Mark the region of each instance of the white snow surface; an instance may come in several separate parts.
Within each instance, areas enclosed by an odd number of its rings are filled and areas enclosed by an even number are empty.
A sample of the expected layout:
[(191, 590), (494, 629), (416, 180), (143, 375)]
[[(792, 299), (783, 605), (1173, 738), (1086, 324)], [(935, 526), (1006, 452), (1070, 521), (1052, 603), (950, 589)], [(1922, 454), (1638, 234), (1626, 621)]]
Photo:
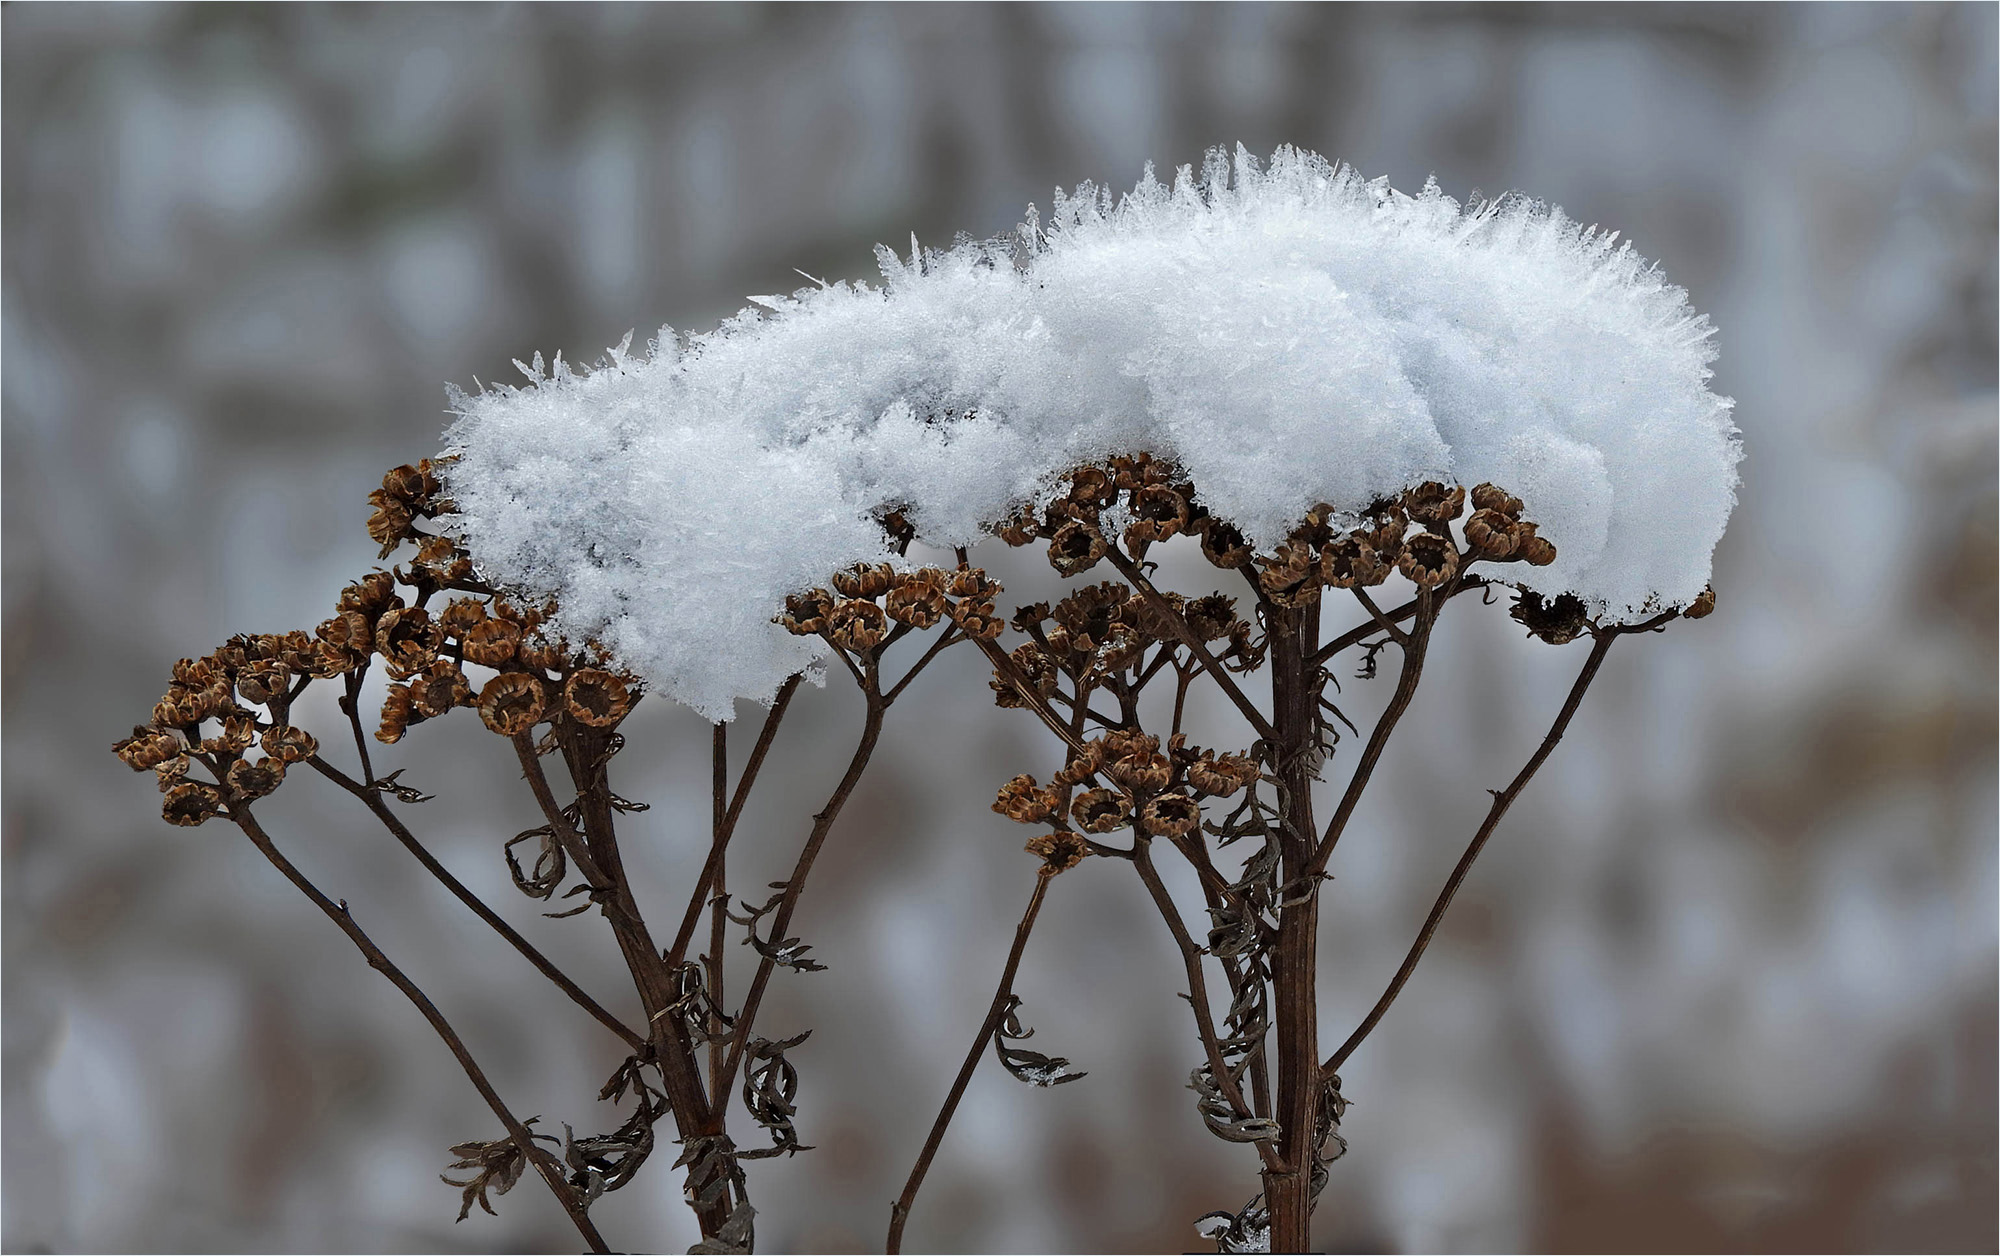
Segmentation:
[(1046, 227), (1031, 209), (1017, 241), (964, 242), (947, 251), (878, 249), (882, 285), (831, 283), (764, 298), (711, 332), (682, 337), (666, 328), (643, 358), (621, 346), (593, 371), (532, 363), (529, 384), (453, 393), (445, 477), (460, 512), (449, 520), (491, 580), (561, 603), (556, 626), (572, 639), (596, 638), (652, 686), (716, 721), (733, 717), (736, 698), (767, 701), (787, 676), (813, 667), (826, 648), (770, 623), (785, 597), (852, 563), (889, 557), (876, 512), (899, 505), (929, 544), (967, 546), (1077, 463), (1145, 450), (1181, 463), (1208, 508), (1269, 548), (1318, 501), (1347, 511), (1426, 479), (1495, 483), (1516, 494), (1560, 555), (1550, 567), (1500, 569), (1543, 594), (1574, 592), (1605, 617), (1626, 622), (1698, 596), (1735, 500), (1740, 445), (1728, 400), (1709, 390), (1712, 327), (1630, 244), (1521, 196), (1461, 205), (1431, 183), (1413, 196), (1307, 153), (1282, 147), (1265, 167), (1241, 147), (1161, 185), (1151, 171), (1122, 198), (1088, 185), (1056, 198)]

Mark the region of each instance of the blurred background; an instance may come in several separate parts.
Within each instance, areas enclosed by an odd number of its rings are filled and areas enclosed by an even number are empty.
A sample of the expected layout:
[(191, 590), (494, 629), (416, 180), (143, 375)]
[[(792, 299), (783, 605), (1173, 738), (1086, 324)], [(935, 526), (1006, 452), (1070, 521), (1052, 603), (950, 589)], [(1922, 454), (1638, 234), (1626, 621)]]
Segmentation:
[[(537, 1250), (575, 1246), (559, 1210), (532, 1181), (458, 1226), (445, 1147), (499, 1131), (425, 1024), (230, 827), (167, 828), (153, 788), (108, 753), (160, 693), (170, 663), (238, 632), (310, 627), (376, 558), (361, 526), (381, 470), (437, 449), (447, 381), (499, 380), (534, 349), (589, 362), (631, 328), (704, 328), (799, 277), (872, 278), (871, 245), (1005, 232), (1059, 183), (1132, 184), (1149, 158), (1168, 171), (1215, 143), (1300, 144), (1412, 190), (1433, 173), (1452, 195), (1520, 189), (1622, 232), (1712, 315), (1748, 450), (1739, 510), (1717, 556), (1715, 617), (1620, 645), (1566, 744), (1501, 829), (1408, 991), (1345, 1071), (1350, 1143), (1315, 1218), (1323, 1250), (1992, 1250), (1996, 1243), (1995, 6), (84, 6), (4, 8), (4, 1245), (7, 1250)], [(1032, 876), (1021, 830), (987, 810), (999, 781), (1056, 766), (1024, 715), (987, 706), (981, 668), (955, 650), (911, 694), (820, 866), (797, 924), (831, 971), (777, 979), (760, 1030), (805, 1030), (800, 1130), (817, 1151), (751, 1169), (762, 1250), (878, 1250), (893, 1198), (988, 997)], [(1057, 883), (1017, 984), (1038, 1040), (1093, 1076), (1051, 1093), (982, 1069), (920, 1200), (908, 1241), (918, 1251), (1186, 1250), (1198, 1212), (1240, 1207), (1255, 1189), (1252, 1157), (1202, 1134), (1183, 1083), (1196, 1053), (1167, 936), (1123, 867), (1091, 863)], [(1499, 607), (1458, 613), (1328, 891), (1323, 1040), (1343, 1038), (1387, 980), (1487, 801), (1537, 742), (1583, 654), (1526, 642)], [(608, 1130), (593, 1095), (619, 1052), (327, 785), (299, 780), (264, 809), (278, 840), (432, 992), (520, 1113)], [(630, 990), (596, 917), (548, 922), (508, 887), (499, 849), (533, 807), (495, 738), (468, 719), (424, 728), (385, 758), (440, 798), (406, 813), (441, 857), (616, 1008)], [(707, 729), (657, 700), (634, 717), (619, 789), (655, 805), (627, 831), (655, 915), (673, 916), (706, 842)], [(839, 684), (801, 694), (731, 864), (738, 887), (781, 876), (852, 744), (859, 702)], [(597, 1211), (615, 1247), (677, 1251), (696, 1237), (666, 1155)], [(1388, 684), (1345, 681), (1349, 715), (1367, 718)]]

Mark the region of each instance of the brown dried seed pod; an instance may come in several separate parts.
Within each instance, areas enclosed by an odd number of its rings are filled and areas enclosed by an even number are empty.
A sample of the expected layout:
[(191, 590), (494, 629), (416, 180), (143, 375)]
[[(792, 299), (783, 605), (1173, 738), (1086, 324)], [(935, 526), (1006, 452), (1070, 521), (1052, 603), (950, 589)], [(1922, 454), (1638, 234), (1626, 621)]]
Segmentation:
[(1260, 586), (1268, 593), (1289, 588), (1316, 576), (1317, 557), (1312, 548), (1299, 542), (1288, 540), (1279, 545), (1270, 556), (1258, 561), (1258, 578)]
[(429, 570), (441, 582), (469, 580), (474, 575), (470, 558), (450, 537), (432, 536), (420, 540), (415, 561), (419, 565)]
[(1087, 466), (1078, 468), (1071, 473), (1068, 494), (1069, 499), (1092, 509), (1101, 509), (1115, 503), (1119, 491), (1113, 476), (1101, 467)]
[(1090, 833), (1108, 833), (1124, 826), (1130, 822), (1130, 802), (1121, 791), (1097, 787), (1080, 794), (1071, 804), (1071, 814), (1078, 826)]
[(884, 599), (885, 613), (893, 620), (921, 629), (931, 628), (944, 617), (948, 608), (945, 595), (939, 586), (926, 580), (904, 578)]
[(1218, 756), (1206, 751), (1187, 769), (1187, 780), (1198, 794), (1227, 798), (1258, 778), (1259, 773), (1256, 765), (1245, 756), (1231, 753)]
[(568, 646), (559, 638), (551, 639), (541, 632), (525, 635), (517, 650), (517, 659), (525, 668), (546, 672), (554, 672), (561, 669), (570, 652)]
[(1152, 639), (1123, 622), (1111, 624), (1104, 641), (1092, 652), (1092, 667), (1101, 674), (1107, 675), (1128, 669), (1137, 662)]
[(262, 733), (261, 744), (268, 757), (289, 763), (302, 761), (316, 754), (318, 748), (316, 739), (310, 732), (294, 726), (268, 728)]
[(373, 651), (373, 629), (367, 616), (361, 612), (352, 610), (341, 612), (320, 624), (315, 631), (322, 643), (357, 661), (365, 658)]
[(1422, 587), (1436, 587), (1450, 580), (1458, 571), (1459, 555), (1448, 538), (1429, 533), (1419, 533), (1407, 540), (1397, 567), (1405, 577)]
[(1104, 761), (1102, 741), (1093, 740), (1085, 743), (1081, 750), (1072, 749), (1065, 766), (1053, 775), (1051, 783), (1058, 788), (1070, 788), (1082, 783), (1100, 769)]
[(420, 722), (423, 717), (415, 711), (413, 694), (407, 685), (392, 684), (387, 689), (375, 738), (388, 745), (399, 741), (412, 723)]
[(186, 755), (180, 755), (158, 764), (154, 769), (159, 789), (163, 794), (185, 780), (193, 761)]
[(221, 795), (213, 786), (201, 783), (184, 783), (169, 789), (163, 800), (162, 813), (166, 822), (179, 826), (196, 826), (219, 813), (223, 802)]
[(1176, 792), (1159, 795), (1147, 803), (1142, 813), (1147, 829), (1156, 834), (1168, 837), (1178, 837), (1194, 830), (1200, 821), (1200, 808), (1195, 799), (1185, 793)]
[(976, 600), (992, 600), (1001, 590), (1001, 586), (980, 567), (963, 567), (944, 574), (944, 590), (954, 597)]
[(361, 659), (324, 641), (318, 641), (315, 646), (314, 652), (304, 670), (314, 678), (329, 679), (341, 675), (359, 665)]
[(132, 736), (115, 743), (113, 753), (133, 771), (152, 770), (183, 753), (185, 744), (173, 733), (145, 727), (135, 727)]
[(1107, 634), (1112, 623), (1132, 595), (1130, 587), (1114, 581), (1107, 581), (1077, 589), (1056, 603), (1050, 617), (1069, 632), (1090, 639), (1077, 648), (1089, 650)]
[(1103, 769), (1105, 774), (1134, 794), (1142, 796), (1163, 789), (1171, 777), (1171, 762), (1165, 754), (1154, 753), (1134, 753), (1108, 761)]
[(285, 663), (274, 661), (263, 661), (244, 667), (236, 676), (236, 693), (243, 701), (258, 705), (267, 704), (273, 697), (281, 697), (286, 693), (291, 674)]
[(469, 628), (462, 639), (463, 656), (467, 662), (490, 667), (502, 667), (513, 661), (517, 655), (522, 635), (522, 627), (511, 619), (489, 618)]
[(381, 491), (391, 497), (405, 502), (416, 503), (424, 501), (436, 487), (436, 480), (417, 466), (405, 464), (391, 469), (383, 477)]
[(1693, 620), (1705, 618), (1715, 610), (1716, 596), (1711, 584), (1681, 612), (1682, 618)]
[(230, 765), (225, 778), (234, 794), (242, 799), (253, 799), (266, 796), (276, 790), (284, 779), (285, 765), (282, 760), (266, 759), (254, 762), (246, 759), (240, 759)]
[(1450, 486), (1437, 482), (1426, 482), (1409, 489), (1403, 496), (1403, 506), (1411, 519), (1428, 524), (1441, 523), (1456, 518), (1464, 504), (1465, 490), (1459, 486)]
[(1132, 509), (1134, 517), (1126, 532), (1129, 541), (1136, 530), (1143, 541), (1158, 541), (1179, 534), (1187, 525), (1189, 512), (1187, 500), (1173, 488), (1160, 484), (1138, 489), (1133, 495)]
[(1513, 557), (1521, 541), (1520, 525), (1513, 517), (1492, 509), (1483, 508), (1474, 512), (1464, 523), (1462, 531), (1468, 547), (1476, 554), (1489, 559), (1502, 560)]
[(543, 716), (546, 703), (543, 683), (536, 678), (520, 673), (505, 673), (490, 680), (480, 692), (478, 707), (482, 720), (490, 730), (504, 736), (513, 736), (531, 729)]
[(1390, 564), (1383, 562), (1364, 533), (1356, 532), (1334, 540), (1321, 551), (1318, 570), (1321, 581), (1329, 587), (1343, 589), (1374, 586), (1384, 581), (1392, 568)]
[(980, 603), (978, 608), (969, 612), (962, 611), (968, 605), (962, 602), (955, 610), (954, 618), (961, 632), (973, 640), (993, 640), (998, 638), (1004, 629), (1004, 623), (994, 612), (993, 603)]
[(565, 687), (565, 701), (570, 714), (581, 723), (600, 728), (614, 726), (630, 711), (635, 701), (631, 688), (623, 677), (604, 669), (586, 668), (573, 673)]
[(1238, 569), (1251, 560), (1252, 552), (1245, 537), (1233, 524), (1210, 518), (1201, 530), (1201, 547), (1206, 558), (1215, 566), (1225, 569)]
[(1490, 483), (1482, 483), (1472, 488), (1470, 496), (1475, 511), (1492, 511), (1513, 518), (1518, 518), (1523, 508), (1521, 500)]
[(888, 564), (859, 564), (850, 569), (834, 574), (831, 581), (836, 592), (849, 599), (872, 599), (880, 596), (888, 590), (895, 581), (896, 573)]
[(833, 595), (825, 589), (815, 588), (803, 593), (788, 595), (785, 600), (785, 611), (774, 620), (794, 635), (807, 636), (816, 635), (825, 630), (828, 616), (833, 608)]
[(393, 606), (401, 605), (401, 600), (396, 596), (393, 576), (386, 572), (373, 572), (343, 589), (336, 609), (340, 611), (358, 611), (371, 620)]
[(879, 644), (886, 632), (886, 618), (882, 610), (871, 601), (850, 598), (837, 604), (828, 618), (828, 635), (835, 645), (854, 654), (864, 652)]
[(1095, 565), (1107, 551), (1107, 545), (1101, 532), (1094, 526), (1085, 522), (1072, 520), (1058, 529), (1050, 540), (1047, 553), (1051, 565), (1064, 576), (1075, 576)]
[(1183, 617), (1190, 628), (1200, 640), (1207, 642), (1226, 638), (1238, 622), (1234, 599), (1217, 592), (1187, 602), (1183, 608)]
[(998, 790), (992, 810), (1020, 823), (1037, 823), (1053, 818), (1061, 804), (1061, 795), (1058, 790), (1040, 786), (1032, 775), (1023, 774), (1011, 779)]
[(1531, 590), (1523, 590), (1510, 610), (1510, 616), (1527, 628), (1530, 635), (1549, 644), (1560, 645), (1569, 643), (1588, 629), (1589, 622), (1585, 606), (1577, 597), (1566, 593), (1547, 600)]
[(1057, 875), (1075, 866), (1091, 853), (1087, 843), (1075, 834), (1057, 831), (1031, 839), (1024, 847), (1026, 851), (1043, 859), (1043, 872), (1049, 875)]
[(456, 707), (472, 705), (471, 684), (458, 668), (446, 660), (439, 660), (409, 682), (413, 706), (425, 718), (441, 718)]
[(1532, 534), (1533, 524), (1524, 523), (1519, 527), (1527, 534), (1520, 540), (1514, 557), (1532, 566), (1545, 567), (1554, 562), (1557, 556), (1557, 547), (1545, 538)]
[(1032, 543), (1040, 536), (1039, 522), (1032, 508), (1025, 507), (994, 529), (996, 535), (1009, 546), (1020, 547)]
[(393, 679), (406, 679), (427, 667), (434, 661), (444, 642), (443, 633), (422, 607), (405, 607), (389, 610), (378, 620), (374, 644), (385, 662), (385, 669)]
[(202, 687), (222, 677), (218, 676), (219, 669), (211, 658), (198, 660), (182, 658), (172, 666), (171, 682), (194, 688)]
[(387, 557), (404, 541), (415, 536), (412, 526), (414, 515), (409, 505), (391, 497), (382, 490), (376, 490), (369, 495), (374, 509), (366, 524), (368, 536), (380, 546), (378, 557)]
[(485, 604), (478, 599), (462, 597), (451, 600), (438, 617), (439, 627), (449, 640), (458, 640), (488, 617)]

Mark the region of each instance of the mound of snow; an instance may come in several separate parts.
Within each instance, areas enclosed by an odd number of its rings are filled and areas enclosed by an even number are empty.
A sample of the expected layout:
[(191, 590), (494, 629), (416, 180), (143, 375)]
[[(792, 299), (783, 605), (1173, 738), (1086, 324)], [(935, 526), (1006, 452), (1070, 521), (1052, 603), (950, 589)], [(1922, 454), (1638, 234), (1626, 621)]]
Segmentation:
[(1120, 199), (1086, 185), (1057, 200), (1045, 229), (1031, 211), (1018, 239), (897, 255), (879, 248), (882, 286), (836, 283), (762, 299), (712, 332), (681, 338), (665, 329), (644, 358), (620, 348), (590, 372), (532, 364), (529, 385), (454, 394), (446, 474), (458, 530), (490, 579), (560, 601), (559, 628), (574, 639), (597, 637), (656, 688), (714, 719), (730, 718), (736, 698), (764, 700), (825, 648), (770, 624), (784, 596), (886, 552), (875, 514), (896, 505), (933, 545), (968, 545), (1075, 464), (1143, 450), (1181, 463), (1209, 509), (1269, 547), (1317, 501), (1352, 510), (1425, 479), (1496, 483), (1518, 495), (1560, 557), (1548, 568), (1508, 570), (1542, 594), (1573, 592), (1606, 617), (1625, 621), (1698, 596), (1733, 504), (1740, 450), (1729, 401), (1710, 392), (1711, 326), (1656, 269), (1611, 235), (1574, 224), (1557, 209), (1514, 196), (1463, 207), (1431, 183), (1414, 197), (1287, 147), (1264, 168), (1242, 148), (1162, 186), (1151, 173)]

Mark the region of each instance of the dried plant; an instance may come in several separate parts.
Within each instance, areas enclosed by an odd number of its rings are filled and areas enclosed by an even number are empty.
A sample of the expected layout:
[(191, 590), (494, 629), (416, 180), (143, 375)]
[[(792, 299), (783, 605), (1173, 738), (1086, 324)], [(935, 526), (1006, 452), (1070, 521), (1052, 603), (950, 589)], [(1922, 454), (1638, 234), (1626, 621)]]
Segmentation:
[[(896, 1252), (927, 1172), (988, 1044), (1007, 1073), (1035, 1088), (1085, 1080), (1067, 1058), (1028, 1048), (1016, 975), (1047, 895), (1062, 874), (1127, 865), (1143, 885), (1182, 964), (1196, 1048), (1189, 1061), (1193, 1116), (1256, 1161), (1257, 1185), (1239, 1210), (1187, 1219), (1221, 1251), (1308, 1251), (1311, 1210), (1345, 1144), (1340, 1069), (1398, 997), (1479, 852), (1565, 733), (1615, 641), (1711, 612), (1713, 593), (1624, 607), (1591, 588), (1588, 563), (1558, 569), (1571, 504), (1425, 476), (1347, 506), (1316, 502), (1279, 529), (1246, 529), (1176, 451), (1141, 449), (1065, 464), (987, 525), (1009, 546), (1038, 548), (1069, 587), (1060, 599), (1002, 608), (1002, 587), (957, 544), (948, 566), (911, 561), (923, 505), (892, 500), (869, 515), (873, 550), (764, 606), (782, 639), (751, 643), (722, 680), (679, 678), (681, 698), (699, 706), (755, 691), (775, 661), (786, 665), (754, 743), (732, 779), (727, 722), (714, 727), (709, 853), (664, 947), (624, 870), (619, 817), (646, 808), (613, 789), (624, 721), (658, 681), (650, 666), (678, 650), (576, 609), (479, 545), (494, 525), (493, 475), (453, 461), (479, 457), (476, 432), (443, 458), (391, 470), (371, 498), (370, 538), (404, 563), (357, 579), (314, 631), (234, 637), (208, 656), (175, 663), (167, 693), (115, 753), (135, 770), (156, 773), (170, 824), (229, 820), (423, 1013), (492, 1110), (503, 1135), (450, 1147), (463, 1218), (535, 1169), (593, 1251), (609, 1250), (590, 1217), (594, 1201), (635, 1181), (665, 1136), (707, 1252), (751, 1251), (755, 1235), (748, 1161), (811, 1151), (793, 1053), (812, 1031), (764, 1037), (758, 1014), (777, 971), (806, 976), (825, 967), (793, 924), (814, 865), (876, 750), (887, 714), (942, 651), (962, 645), (985, 656), (994, 704), (1037, 721), (1060, 749), (1045, 775), (997, 773), (993, 811), (1031, 828), (1028, 898), (988, 1008), (891, 1213), (886, 1248)], [(1515, 778), (1498, 791), (1395, 974), (1360, 1024), (1329, 1052), (1317, 1038), (1319, 912), (1330, 863), (1414, 698), (1446, 607), (1490, 604), (1511, 590), (1511, 617), (1544, 644), (1590, 643), (1569, 694)], [(596, 1097), (624, 1112), (551, 1135), (512, 1114), (439, 1010), (353, 919), (288, 861), (253, 809), (302, 767), (350, 795), (433, 876), (629, 1052)], [(557, 916), (600, 915), (633, 981), (636, 1021), (602, 1007), (436, 860), (399, 812), (435, 797), (376, 766), (371, 740), (386, 746), (458, 711), (473, 711), (519, 767), (539, 814), (499, 851), (516, 889)], [(862, 726), (843, 776), (811, 820), (790, 875), (751, 899), (729, 891), (728, 854), (779, 729), (816, 657), (834, 662), (863, 698)], [(1337, 669), (1393, 686), (1372, 726), (1362, 730), (1340, 710)], [(1202, 554), (1225, 588), (1162, 588), (1158, 554), (1169, 545)], [(300, 696), (316, 682), (336, 686), (347, 732), (295, 725)], [(1182, 859), (1200, 886), (1206, 920), (1184, 917), (1160, 869)], [(1228, 726), (1192, 728), (1189, 696), (1203, 687), (1220, 696)], [(365, 679), (378, 667), (391, 682), (379, 712), (360, 707)], [(567, 545), (576, 539), (512, 527), (506, 545)], [(599, 573), (632, 556), (593, 540), (589, 559)], [(1356, 627), (1325, 632), (1328, 605), (1349, 603)], [(732, 934), (748, 949), (748, 983), (726, 963)], [(736, 1095), (755, 1132), (729, 1123)], [(558, 371), (550, 390), (592, 387)], [(1571, 574), (1536, 588), (1541, 570)]]

